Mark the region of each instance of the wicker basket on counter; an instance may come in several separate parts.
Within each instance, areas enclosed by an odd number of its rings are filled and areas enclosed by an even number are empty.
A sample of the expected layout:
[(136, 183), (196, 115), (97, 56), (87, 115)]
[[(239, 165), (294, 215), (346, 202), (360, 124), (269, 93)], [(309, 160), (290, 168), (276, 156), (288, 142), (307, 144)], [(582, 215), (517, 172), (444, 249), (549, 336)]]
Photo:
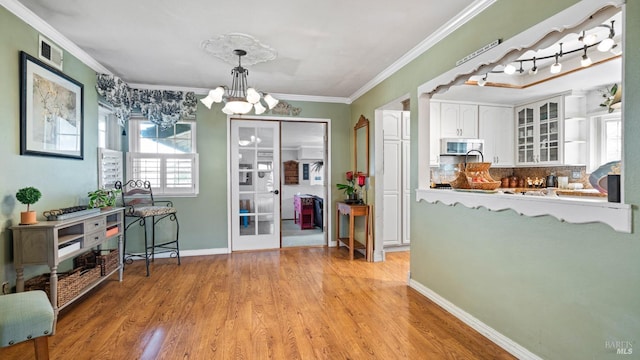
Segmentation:
[[(501, 182), (491, 178), (489, 171), (491, 164), (490, 162), (484, 162), (484, 158), (482, 152), (476, 150), (472, 150), (466, 153), (464, 164), (460, 164), (460, 170), (456, 179), (450, 183), (451, 187), (455, 189), (490, 190), (494, 190), (501, 186)], [(476, 163), (468, 163), (468, 155), (473, 152), (477, 152), (480, 154), (482, 162)]]

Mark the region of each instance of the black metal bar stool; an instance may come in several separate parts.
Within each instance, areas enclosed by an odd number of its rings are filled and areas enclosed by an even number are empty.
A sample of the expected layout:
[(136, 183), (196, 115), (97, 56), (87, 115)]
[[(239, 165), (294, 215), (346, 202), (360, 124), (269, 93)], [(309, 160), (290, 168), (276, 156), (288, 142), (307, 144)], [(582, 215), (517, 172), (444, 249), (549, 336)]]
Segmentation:
[[(122, 201), (125, 208), (125, 223), (124, 240), (123, 263), (130, 265), (135, 257), (144, 258), (146, 262), (146, 268), (147, 276), (150, 276), (149, 267), (150, 261), (154, 261), (155, 253), (170, 253), (171, 258), (176, 257), (180, 266), (179, 241), (179, 225), (177, 217), (177, 209), (173, 205), (171, 201), (162, 201), (154, 199), (150, 181), (134, 180), (130, 180), (123, 184), (119, 181), (115, 183), (115, 188), (121, 191)], [(134, 223), (144, 228), (144, 253), (132, 253), (127, 251), (127, 231)], [(155, 225), (165, 218), (172, 222), (175, 222), (176, 228), (174, 239), (156, 244), (155, 231)], [(149, 245), (148, 236), (149, 227), (151, 228), (151, 245)], [(150, 226), (147, 225), (147, 219), (151, 219)]]

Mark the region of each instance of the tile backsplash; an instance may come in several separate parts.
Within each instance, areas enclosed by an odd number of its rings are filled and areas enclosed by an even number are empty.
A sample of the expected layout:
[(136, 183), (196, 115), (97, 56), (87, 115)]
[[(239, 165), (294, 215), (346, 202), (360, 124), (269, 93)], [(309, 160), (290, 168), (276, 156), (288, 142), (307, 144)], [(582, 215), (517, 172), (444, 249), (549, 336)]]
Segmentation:
[[(529, 178), (533, 179), (537, 178), (541, 179), (552, 173), (557, 176), (567, 176), (569, 183), (581, 183), (584, 188), (592, 188), (592, 187), (588, 180), (588, 176), (585, 166), (554, 166), (552, 167), (529, 167), (507, 168), (490, 168), (489, 171), (492, 178), (498, 181), (505, 177), (510, 177), (514, 176), (525, 179)], [(579, 173), (580, 177), (575, 178), (572, 176)]]

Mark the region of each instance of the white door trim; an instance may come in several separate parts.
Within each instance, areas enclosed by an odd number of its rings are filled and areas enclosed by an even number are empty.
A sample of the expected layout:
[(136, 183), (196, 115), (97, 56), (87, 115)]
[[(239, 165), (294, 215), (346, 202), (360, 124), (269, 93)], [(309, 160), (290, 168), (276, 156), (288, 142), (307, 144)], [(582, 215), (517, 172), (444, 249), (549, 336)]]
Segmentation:
[(226, 123), (227, 127), (227, 154), (226, 158), (227, 162), (226, 168), (227, 174), (227, 252), (231, 254), (232, 226), (232, 220), (233, 218), (231, 209), (232, 201), (232, 174), (230, 170), (231, 162), (231, 118), (247, 120), (272, 120), (284, 122), (292, 121), (299, 122), (323, 122), (327, 124), (327, 139), (326, 146), (327, 155), (325, 167), (327, 183), (325, 187), (325, 193), (324, 198), (326, 201), (323, 207), (325, 232), (327, 237), (328, 246), (335, 246), (336, 242), (330, 231), (333, 227), (333, 217), (330, 212), (333, 207), (332, 194), (331, 189), (333, 185), (330, 181), (331, 177), (332, 140), (331, 119), (327, 118), (280, 117), (276, 116), (240, 115), (229, 116), (228, 114)]

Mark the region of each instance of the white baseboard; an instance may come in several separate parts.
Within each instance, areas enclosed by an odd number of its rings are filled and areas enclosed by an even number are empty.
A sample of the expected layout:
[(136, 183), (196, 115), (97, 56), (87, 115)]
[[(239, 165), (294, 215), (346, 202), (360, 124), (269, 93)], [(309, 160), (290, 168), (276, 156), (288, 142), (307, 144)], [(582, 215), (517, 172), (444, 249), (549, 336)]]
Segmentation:
[(385, 256), (385, 251), (383, 250), (375, 251), (374, 249), (373, 257), (374, 257), (373, 261), (376, 262), (381, 262), (385, 261), (386, 257)]
[[(230, 252), (228, 248), (213, 248), (211, 249), (189, 250), (180, 250), (180, 256), (183, 257), (202, 256), (206, 255), (210, 255), (229, 254)], [(165, 252), (161, 253), (154, 254), (155, 258), (170, 258), (171, 252)], [(144, 252), (143, 255), (142, 259), (144, 259)]]
[(384, 247), (384, 251), (388, 253), (391, 252), (395, 252), (410, 251), (410, 246), (408, 245), (403, 245), (399, 246), (390, 246)]
[(496, 344), (519, 359), (524, 360), (543, 360), (541, 358), (507, 337), (497, 331), (436, 293), (413, 279), (409, 279), (409, 286), (431, 300), (451, 314)]

